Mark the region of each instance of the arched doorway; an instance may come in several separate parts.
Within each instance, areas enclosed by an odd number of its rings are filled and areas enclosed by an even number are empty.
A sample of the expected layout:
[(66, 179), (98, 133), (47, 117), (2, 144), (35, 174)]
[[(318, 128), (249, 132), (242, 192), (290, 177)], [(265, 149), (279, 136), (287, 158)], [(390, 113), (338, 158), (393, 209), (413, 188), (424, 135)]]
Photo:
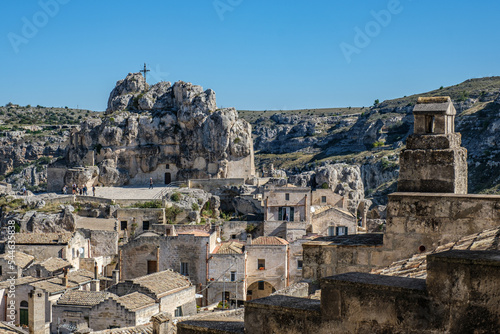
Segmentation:
[(266, 297), (275, 292), (276, 290), (273, 286), (273, 285), (268, 282), (264, 281), (256, 281), (249, 286), (247, 290), (247, 301)]
[(20, 324), (22, 327), (23, 325), (28, 326), (29, 319), (28, 318), (28, 302), (26, 301), (21, 301), (20, 306), (20, 312), (19, 316)]

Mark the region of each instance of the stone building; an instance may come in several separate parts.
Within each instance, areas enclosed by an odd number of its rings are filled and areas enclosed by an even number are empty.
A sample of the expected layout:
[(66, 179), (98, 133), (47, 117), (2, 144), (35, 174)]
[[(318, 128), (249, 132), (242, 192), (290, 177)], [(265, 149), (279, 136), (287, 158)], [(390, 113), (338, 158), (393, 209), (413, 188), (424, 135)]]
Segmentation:
[(141, 277), (126, 280), (111, 287), (108, 291), (122, 297), (128, 295), (131, 291), (143, 294), (154, 300), (159, 306), (159, 311), (169, 313), (172, 317), (176, 316), (191, 315), (196, 313), (195, 288), (187, 277), (171, 270), (165, 270)]
[(79, 259), (80, 257), (84, 258), (89, 257), (90, 242), (80, 230), (75, 232), (47, 233), (16, 233), (16, 250), (34, 256), (37, 261), (42, 261), (52, 257), (66, 260), (75, 268), (79, 268)]
[(230, 306), (239, 305), (246, 300), (247, 282), (246, 278), (247, 274), (247, 254), (244, 243), (235, 241), (230, 241), (218, 245), (210, 255), (208, 264), (209, 272), (209, 282), (207, 285), (207, 291), (208, 305), (220, 301), (226, 301)]
[(13, 253), (9, 252), (0, 255), (0, 282), (6, 280), (11, 277), (13, 272), (16, 277), (21, 277), (24, 270), (34, 262), (34, 256), (18, 251), (14, 251)]
[[(328, 276), (352, 271), (367, 272), (384, 267), (395, 261), (409, 257), (416, 252), (424, 253), (427, 249), (433, 249), (451, 242), (455, 242), (465, 235), (476, 233), (500, 225), (500, 196), (490, 195), (472, 195), (464, 193), (467, 182), (465, 151), (460, 145), (460, 135), (453, 132), (454, 128), (450, 124), (454, 116), (454, 108), (448, 98), (428, 99), (420, 99), (415, 108), (416, 134), (410, 137), (407, 150), (402, 152), (400, 182), (399, 190), (405, 190), (388, 195), (386, 234), (370, 234), (340, 237), (323, 237), (304, 244), (304, 278), (315, 280)], [(427, 130), (422, 122), (427, 119), (429, 121)], [(433, 160), (426, 164), (420, 163), (429, 159)], [(447, 173), (441, 174), (441, 169)]]
[(167, 269), (171, 269), (189, 278), (199, 291), (203, 290), (207, 283), (208, 274), (207, 267), (209, 255), (215, 249), (217, 242), (217, 234), (214, 230), (208, 233), (204, 231), (194, 230), (192, 231), (179, 232), (178, 235), (170, 236), (161, 235), (151, 232), (144, 233), (131, 240), (126, 244), (120, 247), (119, 263), (120, 277), (125, 280), (131, 279)]
[(63, 259), (59, 258), (54, 258), (50, 258), (39, 262), (35, 262), (23, 271), (23, 275), (27, 276), (40, 277), (40, 278), (57, 276), (58, 275), (63, 274), (65, 270), (69, 270), (72, 266), (69, 262)]
[(53, 321), (51, 333), (73, 333), (75, 329), (79, 330), (89, 328), (96, 331), (105, 329), (127, 327), (142, 325), (149, 322), (151, 317), (159, 312), (159, 304), (152, 298), (142, 293), (134, 292), (120, 297), (112, 293), (104, 291), (92, 291), (70, 290), (65, 292), (53, 307), (53, 315), (54, 319), (58, 319), (57, 322)]
[(119, 229), (122, 233), (122, 235), (126, 232), (128, 236), (141, 233), (145, 231), (152, 230), (154, 224), (162, 224), (166, 222), (165, 215), (165, 208), (150, 208), (146, 209), (140, 208), (120, 208), (116, 210), (116, 218), (119, 223)]
[(289, 285), (290, 274), (289, 267), (289, 243), (282, 238), (270, 236), (263, 236), (252, 240), (246, 247), (247, 251), (247, 295), (246, 300), (251, 300), (264, 297), (269, 295), (277, 290), (281, 289)]

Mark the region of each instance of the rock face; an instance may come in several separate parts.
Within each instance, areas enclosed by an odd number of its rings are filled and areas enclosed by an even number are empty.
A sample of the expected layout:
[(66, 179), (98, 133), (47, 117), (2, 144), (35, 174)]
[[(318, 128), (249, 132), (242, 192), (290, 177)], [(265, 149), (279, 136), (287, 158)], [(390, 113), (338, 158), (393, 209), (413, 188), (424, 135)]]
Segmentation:
[[(254, 175), (253, 154), (253, 146), (250, 123), (238, 118), (235, 108), (217, 109), (214, 91), (210, 89), (203, 91), (202, 87), (180, 81), (173, 84), (161, 82), (148, 88), (141, 74), (134, 73), (119, 81), (111, 93), (106, 116), (99, 120), (93, 119), (82, 123), (79, 130), (72, 133), (67, 155), (62, 165), (73, 167), (80, 166), (98, 166), (97, 170), (91, 170), (99, 176), (86, 182), (108, 186), (117, 186), (127, 184), (148, 184), (151, 177), (155, 184), (164, 184), (179, 180), (186, 180), (192, 178), (248, 178)], [(71, 181), (65, 176), (66, 182)]]
[(290, 176), (288, 181), (298, 186), (307, 186), (328, 187), (338, 194), (346, 197), (348, 209), (351, 213), (355, 214), (359, 204), (364, 198), (364, 187), (360, 169), (357, 165), (336, 164), (318, 167), (313, 171), (306, 172), (301, 174)]

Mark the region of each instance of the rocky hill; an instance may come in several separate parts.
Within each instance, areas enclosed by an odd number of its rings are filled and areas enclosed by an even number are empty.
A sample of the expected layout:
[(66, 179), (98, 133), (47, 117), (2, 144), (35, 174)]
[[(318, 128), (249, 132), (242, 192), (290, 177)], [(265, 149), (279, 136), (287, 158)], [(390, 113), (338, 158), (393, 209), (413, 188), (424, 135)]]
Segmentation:
[[(248, 126), (241, 122), (242, 117), (252, 125), (256, 165), (261, 170), (268, 171), (271, 164), (286, 171), (289, 176), (314, 171), (327, 163), (343, 163), (359, 165), (366, 195), (382, 205), (387, 192), (394, 191), (398, 173), (398, 158), (406, 138), (413, 130), (412, 108), (418, 96), (451, 96), (457, 110), (456, 131), (462, 133), (462, 144), (468, 149), (469, 177), (469, 193), (500, 193), (500, 151), (498, 147), (500, 120), (500, 77), (472, 79), (451, 87), (442, 87), (433, 91), (381, 102), (371, 107), (272, 111), (218, 110), (215, 106), (215, 95), (212, 90), (203, 91), (200, 87), (180, 82), (173, 85), (161, 83), (148, 87), (140, 74), (132, 74), (119, 81), (110, 96), (107, 115), (80, 110), (10, 105), (0, 108), (0, 116), (2, 140), (0, 144), (0, 173), (18, 188), (23, 184), (44, 189), (46, 163), (66, 155), (72, 128), (83, 122), (80, 128), (89, 130), (89, 135), (84, 136), (88, 147), (98, 149), (97, 138), (104, 143), (135, 143), (147, 147), (147, 141), (186, 129), (203, 138), (210, 136), (206, 129), (214, 124), (231, 128), (230, 135), (216, 140), (214, 148), (202, 143), (183, 145), (182, 149), (191, 153), (200, 150), (207, 153), (218, 152), (219, 156), (246, 154), (249, 140), (247, 133)], [(298, 183), (312, 184), (315, 177), (297, 176)], [(69, 155), (82, 158), (87, 152), (74, 148)], [(151, 131), (152, 120), (161, 124), (162, 131)], [(189, 135), (177, 136), (178, 143), (189, 142)], [(137, 130), (144, 137), (140, 140), (133, 139)], [(170, 126), (178, 116), (180, 127)], [(169, 108), (171, 112), (159, 113), (158, 110)], [(185, 100), (194, 107), (183, 106)], [(233, 122), (240, 124), (234, 128)]]
[(240, 115), (252, 123), (257, 167), (264, 170), (270, 165), (286, 170), (288, 175), (298, 174), (328, 163), (344, 163), (360, 165), (366, 197), (375, 197), (375, 203), (384, 204), (386, 194), (395, 190), (395, 182), (397, 181), (399, 152), (404, 148), (406, 137), (413, 132), (413, 123), (412, 110), (418, 96), (451, 96), (457, 110), (456, 131), (461, 133), (463, 146), (468, 149), (469, 179), (469, 193), (500, 193), (500, 148), (500, 136), (498, 131), (500, 124), (500, 77), (472, 79), (451, 87), (442, 87), (434, 91), (382, 102), (370, 107), (354, 108), (279, 111), (239, 111)]
[(208, 89), (204, 91), (202, 87), (180, 81), (172, 85), (170, 82), (161, 82), (149, 87), (140, 73), (129, 73), (125, 79), (118, 81), (109, 98), (106, 114), (100, 118), (83, 121), (72, 134), (65, 158), (55, 165), (77, 167), (96, 166), (80, 174), (77, 180), (70, 180), (76, 173), (68, 171), (63, 178), (65, 184), (80, 183), (89, 183), (110, 186), (129, 184), (148, 184), (151, 177), (155, 183), (166, 182), (166, 173), (171, 181), (195, 178), (248, 178), (254, 175), (253, 162), (253, 147), (250, 124), (244, 120), (239, 118), (235, 108), (217, 108), (214, 90)]

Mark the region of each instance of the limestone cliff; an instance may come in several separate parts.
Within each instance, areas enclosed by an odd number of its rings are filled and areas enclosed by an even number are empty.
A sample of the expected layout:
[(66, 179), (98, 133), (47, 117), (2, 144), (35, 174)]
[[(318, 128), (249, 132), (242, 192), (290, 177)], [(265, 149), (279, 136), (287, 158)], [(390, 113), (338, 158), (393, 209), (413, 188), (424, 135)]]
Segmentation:
[(127, 184), (148, 184), (151, 176), (155, 184), (194, 178), (249, 178), (254, 174), (253, 159), (253, 146), (250, 123), (238, 118), (235, 108), (217, 109), (214, 91), (210, 89), (203, 91), (202, 87), (180, 81), (173, 84), (161, 82), (149, 87), (140, 73), (130, 74), (123, 80), (118, 81), (109, 98), (107, 113), (100, 119), (93, 119), (82, 122), (78, 130), (73, 131), (65, 160), (63, 165), (75, 167), (96, 166), (96, 168), (87, 168), (83, 171), (61, 171), (48, 177), (62, 176), (66, 184), (71, 184), (77, 175), (79, 182), (116, 186)]

